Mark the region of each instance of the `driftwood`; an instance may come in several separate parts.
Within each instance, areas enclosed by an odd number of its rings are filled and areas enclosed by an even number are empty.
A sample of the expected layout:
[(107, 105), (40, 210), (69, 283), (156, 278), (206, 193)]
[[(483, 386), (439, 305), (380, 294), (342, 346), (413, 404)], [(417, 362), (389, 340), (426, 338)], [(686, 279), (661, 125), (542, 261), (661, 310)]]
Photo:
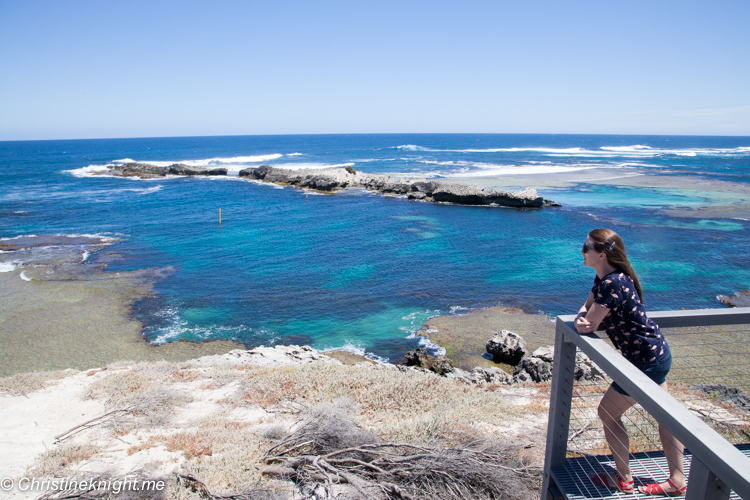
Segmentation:
[(113, 424), (117, 424), (119, 418), (127, 415), (131, 415), (149, 408), (163, 401), (165, 396), (158, 395), (152, 397), (146, 398), (131, 404), (122, 408), (116, 408), (99, 416), (93, 418), (75, 426), (62, 433), (55, 436), (55, 443), (58, 443), (92, 427)]

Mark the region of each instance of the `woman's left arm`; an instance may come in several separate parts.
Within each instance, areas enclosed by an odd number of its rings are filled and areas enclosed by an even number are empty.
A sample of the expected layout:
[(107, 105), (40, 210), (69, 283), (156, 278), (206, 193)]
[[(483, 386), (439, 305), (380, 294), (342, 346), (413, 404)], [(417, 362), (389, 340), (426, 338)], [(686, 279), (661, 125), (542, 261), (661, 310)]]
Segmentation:
[(601, 322), (606, 316), (609, 313), (610, 309), (595, 302), (594, 301), (588, 309), (585, 317), (579, 319), (575, 322), (576, 330), (580, 333), (591, 333), (597, 330)]

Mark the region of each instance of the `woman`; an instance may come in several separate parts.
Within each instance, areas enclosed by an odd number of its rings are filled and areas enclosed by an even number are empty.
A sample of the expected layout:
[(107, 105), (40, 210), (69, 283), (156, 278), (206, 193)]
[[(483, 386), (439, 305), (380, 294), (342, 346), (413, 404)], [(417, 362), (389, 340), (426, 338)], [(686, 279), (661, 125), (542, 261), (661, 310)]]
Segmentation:
[[(594, 268), (596, 276), (591, 293), (575, 319), (575, 327), (579, 333), (591, 333), (603, 327), (616, 348), (620, 349), (622, 355), (667, 391), (666, 376), (671, 366), (671, 353), (667, 343), (656, 324), (646, 316), (642, 300), (642, 291), (640, 283), (628, 259), (623, 242), (618, 234), (608, 229), (595, 229), (589, 233), (582, 250), (585, 266)], [(598, 408), (598, 414), (603, 422), (606, 440), (612, 452), (617, 469), (614, 474), (604, 473), (596, 474), (591, 478), (594, 483), (628, 493), (633, 492), (634, 484), (629, 463), (629, 439), (621, 419), (625, 411), (636, 403), (623, 389), (613, 382), (606, 392)], [(669, 477), (665, 483), (641, 485), (638, 490), (647, 494), (677, 496), (684, 495), (686, 488), (683, 465), (683, 445), (660, 424), (659, 433), (669, 468)]]

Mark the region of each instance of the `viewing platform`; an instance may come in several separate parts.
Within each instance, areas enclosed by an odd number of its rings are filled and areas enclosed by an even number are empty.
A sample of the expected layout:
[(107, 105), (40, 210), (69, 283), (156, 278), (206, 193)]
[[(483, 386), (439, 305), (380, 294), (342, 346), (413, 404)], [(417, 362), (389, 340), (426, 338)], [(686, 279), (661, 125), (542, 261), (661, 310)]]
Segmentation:
[[(578, 334), (573, 326), (574, 315), (557, 317), (555, 348), (543, 485), (541, 500), (572, 500), (642, 498), (660, 498), (638, 492), (639, 484), (664, 482), (669, 475), (667, 460), (663, 452), (656, 422), (660, 423), (685, 445), (684, 468), (688, 484), (686, 500), (742, 498), (750, 500), (750, 346), (750, 308), (650, 312), (648, 316), (659, 325), (672, 349), (673, 365), (667, 379), (670, 393), (666, 392), (629, 362), (605, 339), (593, 334)], [(595, 485), (590, 478), (591, 474), (615, 471), (615, 464), (604, 438), (602, 423), (597, 414), (597, 407), (611, 380), (616, 382), (638, 403), (623, 415), (622, 419), (630, 437), (630, 464), (635, 483), (635, 492), (629, 494)], [(578, 348), (606, 374), (607, 379), (575, 381), (575, 356)]]

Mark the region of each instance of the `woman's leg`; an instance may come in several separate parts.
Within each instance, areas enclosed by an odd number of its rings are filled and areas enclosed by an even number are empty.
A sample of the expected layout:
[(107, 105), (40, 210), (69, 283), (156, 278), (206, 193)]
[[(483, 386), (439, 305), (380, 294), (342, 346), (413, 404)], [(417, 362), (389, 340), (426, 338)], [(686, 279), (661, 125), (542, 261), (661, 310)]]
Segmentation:
[[(684, 450), (684, 445), (679, 441), (665, 428), (659, 423), (659, 432), (662, 445), (668, 464), (670, 475), (669, 480), (678, 488), (682, 488), (686, 483), (684, 472), (683, 454)], [(659, 484), (665, 492), (669, 492), (675, 489), (666, 482)], [(660, 385), (664, 390), (668, 392), (667, 381)]]
[(635, 400), (618, 392), (610, 385), (598, 407), (598, 414), (604, 425), (604, 429), (606, 440), (610, 448), (620, 476), (626, 482), (632, 481), (632, 477), (629, 462), (629, 438), (622, 422), (621, 417), (625, 411), (635, 404)]

